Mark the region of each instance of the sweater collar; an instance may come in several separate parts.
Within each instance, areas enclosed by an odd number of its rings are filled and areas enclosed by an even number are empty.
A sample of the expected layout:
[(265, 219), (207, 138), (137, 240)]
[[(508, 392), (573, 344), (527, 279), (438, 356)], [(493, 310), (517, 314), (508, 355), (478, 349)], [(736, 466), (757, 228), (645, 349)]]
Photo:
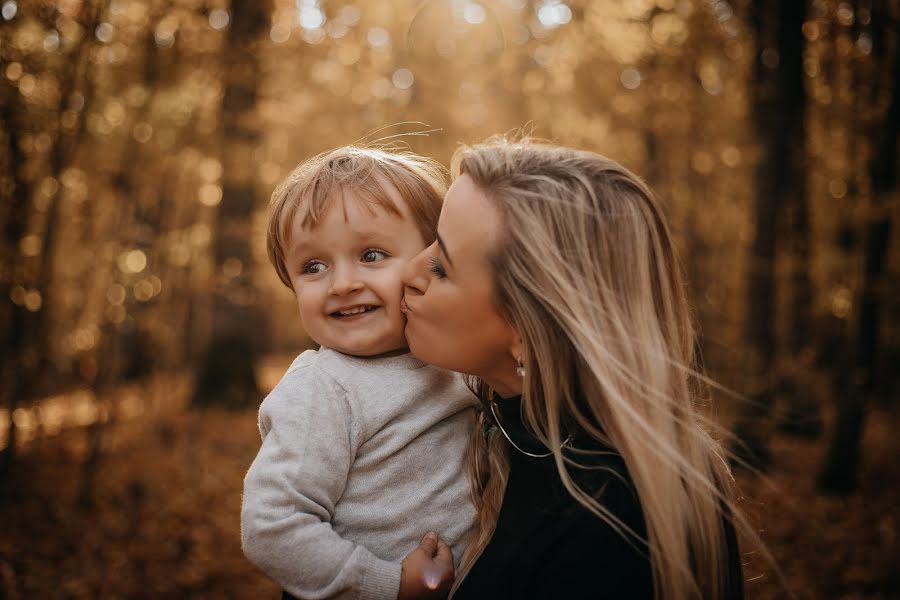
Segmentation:
[(410, 352), (388, 355), (382, 355), (370, 357), (361, 357), (342, 353), (333, 349), (321, 346), (320, 351), (324, 350), (338, 353), (352, 361), (359, 361), (361, 365), (370, 366), (376, 366), (380, 368), (392, 370), (412, 370), (424, 367), (426, 363), (414, 357)]

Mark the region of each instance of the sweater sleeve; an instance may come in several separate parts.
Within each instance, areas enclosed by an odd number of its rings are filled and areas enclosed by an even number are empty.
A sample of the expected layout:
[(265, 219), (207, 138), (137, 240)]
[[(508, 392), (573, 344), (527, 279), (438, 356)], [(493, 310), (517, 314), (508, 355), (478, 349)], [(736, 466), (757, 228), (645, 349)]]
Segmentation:
[(399, 590), (401, 564), (380, 559), (362, 546), (340, 537), (331, 526), (335, 505), (343, 493), (356, 447), (352, 416), (345, 392), (324, 374), (311, 367), (300, 367), (289, 372), (262, 404), (258, 417), (263, 444), (245, 476), (241, 521), (242, 545), (246, 557), (297, 598), (352, 598), (362, 600), (394, 600)]

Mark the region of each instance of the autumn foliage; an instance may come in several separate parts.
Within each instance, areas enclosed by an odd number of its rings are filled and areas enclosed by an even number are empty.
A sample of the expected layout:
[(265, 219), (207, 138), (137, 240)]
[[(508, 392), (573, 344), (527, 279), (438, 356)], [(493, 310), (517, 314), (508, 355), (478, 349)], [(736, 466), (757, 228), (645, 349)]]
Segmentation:
[(278, 588), (242, 558), (238, 536), (241, 480), (258, 446), (254, 409), (293, 355), (309, 346), (293, 302), (265, 258), (265, 204), (274, 186), (301, 160), (332, 146), (358, 141), (406, 147), (446, 162), (456, 145), (515, 130), (608, 154), (645, 178), (663, 199), (690, 285), (704, 370), (726, 390), (713, 397), (715, 414), (734, 435), (731, 446), (747, 508), (774, 560), (748, 553), (751, 598), (895, 598), (900, 596), (900, 473), (897, 442), (900, 347), (900, 195), (897, 178), (900, 117), (900, 3), (888, 0), (0, 0), (0, 597), (275, 597)]

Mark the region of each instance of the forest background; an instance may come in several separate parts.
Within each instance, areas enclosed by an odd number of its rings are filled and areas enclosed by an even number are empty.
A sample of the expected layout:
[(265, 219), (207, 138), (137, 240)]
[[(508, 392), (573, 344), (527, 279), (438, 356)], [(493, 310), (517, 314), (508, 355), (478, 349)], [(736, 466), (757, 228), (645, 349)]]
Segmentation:
[(255, 408), (297, 353), (308, 346), (290, 292), (281, 285), (265, 254), (265, 204), (275, 185), (302, 159), (339, 144), (387, 138), (446, 164), (457, 145), (525, 127), (539, 137), (608, 154), (644, 177), (663, 198), (691, 285), (705, 371), (737, 395), (716, 392), (715, 413), (728, 429), (744, 506), (775, 560), (751, 551), (745, 557), (749, 596), (760, 598), (900, 598), (900, 442), (897, 437), (900, 352), (898, 129), (900, 125), (900, 1), (889, 0), (203, 0), (0, 0), (0, 524), (0, 596), (8, 598), (275, 597), (278, 589), (242, 557), (238, 538), (241, 480), (259, 445)]

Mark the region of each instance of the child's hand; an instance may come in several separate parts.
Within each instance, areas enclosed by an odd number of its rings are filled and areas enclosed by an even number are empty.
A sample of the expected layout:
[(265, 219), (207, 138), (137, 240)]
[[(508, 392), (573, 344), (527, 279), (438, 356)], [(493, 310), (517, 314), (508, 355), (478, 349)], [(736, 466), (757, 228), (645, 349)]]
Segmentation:
[(429, 531), (422, 539), (421, 544), (402, 560), (401, 582), (397, 600), (442, 599), (448, 595), (454, 579), (453, 557), (449, 546), (434, 533)]

